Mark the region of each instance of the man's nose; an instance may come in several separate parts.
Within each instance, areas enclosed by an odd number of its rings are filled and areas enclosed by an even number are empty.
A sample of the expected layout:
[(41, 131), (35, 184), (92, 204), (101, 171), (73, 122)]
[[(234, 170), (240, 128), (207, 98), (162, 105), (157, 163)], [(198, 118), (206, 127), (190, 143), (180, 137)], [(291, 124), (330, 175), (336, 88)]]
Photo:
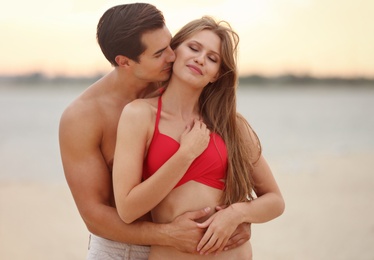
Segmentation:
[(176, 57), (175, 53), (174, 52), (169, 45), (168, 50), (169, 53), (168, 58), (168, 62), (174, 62)]

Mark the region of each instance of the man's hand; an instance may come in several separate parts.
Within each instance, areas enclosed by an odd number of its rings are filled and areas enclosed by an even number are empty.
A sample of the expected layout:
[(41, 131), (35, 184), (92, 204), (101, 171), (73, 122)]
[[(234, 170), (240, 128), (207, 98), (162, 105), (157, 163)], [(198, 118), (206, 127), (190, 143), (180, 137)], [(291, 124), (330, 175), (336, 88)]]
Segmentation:
[[(225, 251), (228, 250), (235, 248), (243, 244), (251, 238), (251, 223), (243, 223), (239, 225), (233, 234), (228, 241), (224, 249)], [(223, 206), (217, 206), (216, 209), (218, 211), (227, 207)]]
[(251, 233), (250, 227), (251, 227), (249, 223), (235, 223), (236, 217), (234, 212), (230, 208), (218, 206), (216, 208), (217, 212), (213, 215), (207, 220), (203, 223), (196, 224), (201, 228), (207, 229), (207, 230), (202, 239), (198, 245), (198, 251), (202, 254), (209, 254), (213, 253), (218, 254), (223, 250), (227, 250), (235, 248), (241, 245), (250, 239)]
[[(180, 251), (188, 253), (197, 254), (197, 246), (199, 242), (202, 238), (206, 229), (199, 228), (195, 220), (199, 219), (206, 216), (211, 210), (208, 206), (207, 208), (203, 209), (197, 211), (187, 212), (181, 215), (174, 219), (174, 221), (168, 224), (168, 234), (170, 238), (170, 245), (174, 247)], [(233, 243), (237, 243), (237, 238)]]
[(228, 250), (235, 248), (243, 244), (249, 240), (251, 236), (251, 224), (249, 223), (243, 223), (239, 225), (233, 234), (228, 241), (224, 249), (225, 251)]

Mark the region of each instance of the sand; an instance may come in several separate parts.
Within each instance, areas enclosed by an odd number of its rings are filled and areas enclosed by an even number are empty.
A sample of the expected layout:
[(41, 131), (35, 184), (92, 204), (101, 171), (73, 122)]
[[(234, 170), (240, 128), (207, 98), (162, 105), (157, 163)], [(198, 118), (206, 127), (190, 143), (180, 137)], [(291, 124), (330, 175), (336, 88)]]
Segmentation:
[(85, 226), (78, 213), (69, 190), (65, 183), (19, 182), (0, 183), (0, 259), (8, 260), (25, 259), (35, 260), (50, 259), (58, 260), (59, 259), (85, 259), (88, 238)]
[(286, 210), (282, 216), (268, 223), (253, 226), (254, 259), (283, 259), (288, 260), (292, 259), (315, 260), (324, 259), (328, 260), (337, 259), (374, 259), (374, 205), (372, 201), (374, 197), (374, 179), (373, 164), (374, 154), (353, 154), (340, 156), (323, 156), (310, 161), (311, 165), (319, 165), (314, 170), (304, 174), (299, 174), (295, 172), (279, 174), (277, 178), (286, 202)]
[[(296, 259), (310, 260), (323, 259), (374, 259), (374, 193), (374, 154), (369, 152), (360, 154), (326, 155), (310, 159), (310, 165), (304, 163), (300, 166), (284, 163), (288, 158), (278, 158), (270, 163), (286, 200), (286, 210), (282, 216), (275, 220), (262, 224), (254, 224), (252, 237), (254, 260), (281, 259), (289, 260)], [(67, 186), (65, 182), (29, 182), (1, 181), (0, 186), (0, 259), (8, 260), (27, 259), (33, 260), (54, 259), (85, 259), (87, 251), (88, 233), (79, 215)]]

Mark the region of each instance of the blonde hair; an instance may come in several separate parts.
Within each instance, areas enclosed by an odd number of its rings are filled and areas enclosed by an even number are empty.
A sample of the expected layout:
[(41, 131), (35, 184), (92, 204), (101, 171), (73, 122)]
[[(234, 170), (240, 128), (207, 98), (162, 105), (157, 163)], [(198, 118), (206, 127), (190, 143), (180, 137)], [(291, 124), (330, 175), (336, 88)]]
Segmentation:
[[(205, 86), (200, 96), (199, 101), (200, 112), (204, 121), (210, 129), (218, 134), (222, 137), (226, 144), (228, 152), (228, 166), (226, 180), (226, 187), (222, 197), (221, 202), (227, 205), (241, 201), (246, 201), (251, 198), (254, 187), (252, 175), (253, 167), (253, 163), (257, 161), (261, 153), (261, 148), (259, 140), (245, 119), (236, 112), (236, 91), (238, 83), (237, 60), (237, 56), (239, 37), (237, 33), (233, 30), (228, 22), (224, 21), (216, 21), (213, 17), (205, 16), (200, 19), (193, 20), (184, 26), (173, 38), (171, 42), (171, 48), (175, 49), (183, 42), (189, 38), (194, 34), (203, 30), (209, 30), (215, 33), (221, 39), (221, 63), (219, 73), (219, 77), (216, 81)], [(248, 143), (248, 137), (255, 137), (251, 139), (252, 144)]]

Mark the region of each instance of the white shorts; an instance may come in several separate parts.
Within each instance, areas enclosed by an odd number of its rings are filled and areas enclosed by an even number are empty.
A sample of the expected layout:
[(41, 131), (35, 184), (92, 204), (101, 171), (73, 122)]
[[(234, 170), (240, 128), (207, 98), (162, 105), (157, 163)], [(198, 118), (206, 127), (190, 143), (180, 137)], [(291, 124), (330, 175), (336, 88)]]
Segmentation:
[(147, 260), (149, 255), (150, 250), (150, 246), (142, 246), (122, 243), (102, 238), (92, 234), (90, 234), (90, 239), (89, 243), (87, 260)]

